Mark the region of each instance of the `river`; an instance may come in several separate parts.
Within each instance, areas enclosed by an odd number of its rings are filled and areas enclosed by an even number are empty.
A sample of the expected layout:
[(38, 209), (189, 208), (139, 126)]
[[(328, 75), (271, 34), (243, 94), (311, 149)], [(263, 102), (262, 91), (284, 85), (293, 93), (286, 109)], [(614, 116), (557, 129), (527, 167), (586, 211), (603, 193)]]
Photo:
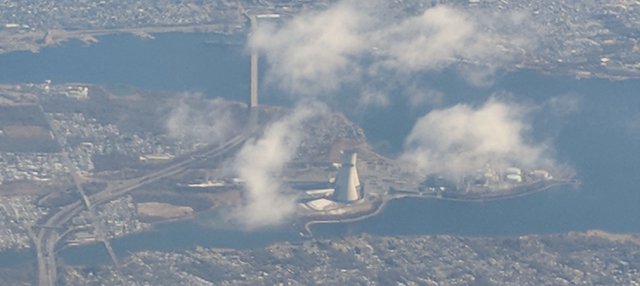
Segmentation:
[[(359, 222), (342, 225), (317, 225), (313, 230), (320, 235), (334, 236), (347, 233), (402, 234), (454, 234), (490, 236), (577, 231), (596, 228), (615, 232), (640, 233), (640, 97), (640, 80), (616, 81), (545, 75), (534, 71), (517, 71), (500, 73), (492, 85), (484, 87), (471, 86), (452, 69), (439, 72), (421, 74), (419, 80), (421, 85), (445, 93), (444, 106), (459, 102), (481, 102), (494, 93), (509, 93), (521, 100), (540, 106), (557, 96), (573, 96), (579, 100), (579, 107), (575, 112), (561, 116), (553, 114), (534, 122), (534, 129), (545, 131), (533, 136), (551, 136), (559, 160), (573, 166), (583, 183), (580, 189), (560, 188), (526, 197), (493, 202), (473, 203), (410, 199), (391, 202), (379, 216)], [(108, 85), (129, 85), (146, 89), (199, 92), (209, 97), (221, 97), (244, 101), (249, 91), (249, 60), (241, 38), (201, 34), (168, 33), (156, 35), (156, 40), (147, 40), (128, 35), (113, 35), (101, 37), (99, 43), (89, 46), (77, 42), (46, 48), (39, 53), (19, 52), (0, 55), (0, 83), (39, 82), (50, 79), (56, 82), (84, 82)], [(162, 224), (151, 232), (116, 239), (113, 243), (119, 255), (146, 249), (169, 250), (193, 248), (197, 245), (213, 247), (253, 247), (284, 240), (298, 240), (297, 232), (290, 229), (266, 230), (250, 233), (205, 227), (199, 222)], [(360, 108), (348, 115), (364, 128), (368, 138), (380, 151), (389, 154), (398, 153), (406, 136), (417, 118), (429, 109), (412, 107), (404, 97), (398, 96), (389, 106)], [(61, 257), (72, 263), (82, 263), (101, 255), (98, 245), (64, 250)], [(269, 104), (287, 104), (287, 96), (276, 96), (271, 88), (261, 98), (261, 102)], [(237, 43), (233, 44), (206, 44), (211, 41)]]

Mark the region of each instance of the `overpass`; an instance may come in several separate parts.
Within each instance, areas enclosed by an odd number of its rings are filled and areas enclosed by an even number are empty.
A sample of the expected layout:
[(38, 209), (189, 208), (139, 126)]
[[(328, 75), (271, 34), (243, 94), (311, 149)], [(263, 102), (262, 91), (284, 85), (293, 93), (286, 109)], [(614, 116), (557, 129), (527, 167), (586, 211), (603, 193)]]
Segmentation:
[(83, 192), (81, 184), (77, 183), (76, 187), (81, 194), (82, 199), (63, 207), (49, 218), (44, 224), (47, 228), (41, 228), (34, 240), (37, 257), (38, 277), (38, 286), (54, 286), (57, 280), (57, 268), (55, 254), (57, 244), (61, 238), (57, 231), (64, 229), (64, 224), (83, 210), (88, 209), (92, 218), (92, 223), (113, 261), (114, 265), (118, 266), (117, 258), (104, 233), (101, 229), (101, 223), (95, 214), (91, 215), (93, 206), (103, 204), (143, 186), (154, 182), (166, 177), (177, 174), (185, 170), (192, 164), (205, 159), (215, 158), (236, 150), (249, 138), (259, 130), (254, 120), (250, 120), (246, 129), (226, 142), (218, 146), (208, 146), (177, 158), (169, 165), (161, 169), (137, 178), (110, 184), (103, 190), (88, 196)]

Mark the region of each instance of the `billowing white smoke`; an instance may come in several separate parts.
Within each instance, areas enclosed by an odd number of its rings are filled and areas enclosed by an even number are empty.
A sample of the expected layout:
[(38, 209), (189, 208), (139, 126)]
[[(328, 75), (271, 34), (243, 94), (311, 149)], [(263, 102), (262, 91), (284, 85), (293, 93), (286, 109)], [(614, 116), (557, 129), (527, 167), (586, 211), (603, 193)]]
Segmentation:
[(271, 67), (268, 73), (268, 78), (286, 90), (307, 95), (337, 88), (345, 79), (353, 79), (358, 67), (355, 63), (353, 57), (362, 53), (368, 44), (362, 35), (369, 19), (350, 5), (338, 4), (325, 11), (307, 13), (297, 16), (283, 27), (278, 29), (265, 23), (260, 25), (256, 33), (252, 35), (250, 45), (259, 50), (264, 54)]
[(281, 180), (283, 167), (293, 159), (299, 146), (304, 123), (317, 114), (317, 110), (309, 107), (300, 107), (293, 110), (293, 112), (268, 126), (260, 138), (248, 141), (242, 148), (237, 155), (234, 162), (234, 168), (239, 178), (245, 182), (245, 202), (234, 214), (234, 218), (243, 226), (250, 229), (280, 224), (288, 219), (295, 211), (295, 198)]
[[(361, 103), (385, 106), (391, 103), (388, 90), (401, 85), (412, 104), (442, 104), (444, 95), (439, 91), (420, 88), (415, 75), (427, 71), (437, 71), (454, 65), (469, 82), (479, 85), (487, 84), (496, 69), (517, 64), (534, 45), (536, 35), (528, 25), (529, 21), (522, 13), (501, 11), (497, 13), (476, 10), (469, 12), (450, 6), (435, 6), (416, 16), (388, 13), (385, 1), (346, 1), (341, 1), (322, 11), (305, 12), (277, 26), (262, 21), (250, 40), (250, 48), (259, 50), (269, 64), (266, 76), (268, 82), (296, 95), (303, 101), (307, 99), (325, 100), (347, 83), (360, 87)], [(406, 152), (400, 157), (421, 172), (457, 176), (478, 170), (488, 164), (498, 167), (513, 164), (524, 167), (552, 163), (545, 145), (529, 141), (527, 137), (530, 127), (526, 120), (527, 107), (493, 98), (478, 108), (463, 104), (429, 113), (418, 121), (406, 142)], [(302, 108), (269, 127), (261, 138), (246, 144), (236, 159), (235, 168), (240, 177), (246, 181), (247, 194), (246, 203), (236, 216), (246, 226), (252, 228), (280, 223), (295, 211), (293, 198), (288, 195), (279, 177), (283, 167), (291, 158), (299, 144), (298, 126), (312, 115), (312, 111)]]
[(526, 121), (528, 109), (524, 106), (492, 98), (481, 106), (475, 107), (464, 104), (459, 104), (449, 108), (433, 111), (418, 120), (406, 141), (405, 145), (406, 151), (400, 158), (423, 174), (436, 173), (456, 178), (474, 172), (483, 168), (488, 164), (494, 167), (505, 167), (511, 165), (526, 167), (550, 166), (554, 163), (550, 156), (550, 151), (544, 143), (531, 143), (528, 134), (532, 127)]
[[(323, 11), (303, 13), (278, 28), (263, 22), (257, 32), (253, 34), (250, 42), (251, 46), (260, 50), (271, 66), (267, 77), (285, 90), (304, 95), (321, 96), (329, 94), (346, 82), (361, 82), (365, 79), (391, 81), (406, 80), (406, 75), (422, 71), (439, 70), (457, 63), (461, 72), (470, 82), (480, 85), (485, 84), (496, 68), (522, 60), (517, 57), (532, 48), (533, 33), (528, 33), (527, 19), (522, 13), (501, 11), (501, 15), (478, 10), (471, 13), (450, 6), (437, 6), (426, 10), (419, 16), (386, 17), (388, 5), (375, 5), (370, 2), (343, 1)], [(370, 98), (371, 93), (364, 93)]]
[(499, 34), (480, 30), (481, 26), (468, 13), (445, 6), (438, 6), (427, 10), (421, 16), (411, 17), (397, 24), (396, 24), (374, 32), (375, 41), (381, 48), (384, 58), (383, 64), (392, 69), (402, 72), (416, 72), (424, 70), (438, 69), (459, 61), (479, 61), (487, 57), (500, 59), (501, 54), (495, 52), (500, 40)]
[(197, 94), (185, 94), (170, 107), (169, 116), (166, 122), (166, 127), (169, 136), (181, 140), (194, 143), (214, 143), (221, 142), (229, 136), (237, 124), (233, 119), (232, 111), (229, 107), (229, 103), (225, 103), (222, 99), (218, 98), (211, 100), (203, 100), (201, 95)]

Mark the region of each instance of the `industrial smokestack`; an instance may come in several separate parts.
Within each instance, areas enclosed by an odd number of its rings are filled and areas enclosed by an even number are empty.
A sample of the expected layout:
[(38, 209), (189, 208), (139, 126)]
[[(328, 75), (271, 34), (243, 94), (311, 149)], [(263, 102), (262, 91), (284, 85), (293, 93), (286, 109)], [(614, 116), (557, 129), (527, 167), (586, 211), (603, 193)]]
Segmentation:
[[(256, 47), (252, 47), (251, 56), (251, 77), (250, 98), (249, 107), (252, 109), (256, 108), (258, 105), (258, 52)], [(250, 19), (251, 19), (251, 25), (252, 33), (256, 33), (257, 29), (257, 20), (256, 15), (252, 15)]]

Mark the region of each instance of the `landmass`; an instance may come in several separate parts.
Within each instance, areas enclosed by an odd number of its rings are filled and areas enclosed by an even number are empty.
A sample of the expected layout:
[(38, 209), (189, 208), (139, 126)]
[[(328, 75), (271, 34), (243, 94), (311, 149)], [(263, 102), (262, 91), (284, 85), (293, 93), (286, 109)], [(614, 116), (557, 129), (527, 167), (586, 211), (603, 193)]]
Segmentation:
[[(33, 249), (37, 260), (22, 269), (0, 267), (0, 281), (8, 285), (31, 284), (36, 276), (38, 285), (116, 285), (142, 283), (154, 285), (189, 285), (348, 284), (501, 285), (634, 285), (638, 280), (638, 236), (597, 232), (494, 238), (447, 236), (418, 236), (390, 237), (362, 235), (333, 240), (312, 237), (310, 224), (362, 220), (381, 212), (389, 200), (409, 197), (455, 200), (495, 200), (530, 194), (560, 185), (579, 184), (573, 174), (555, 170), (529, 169), (493, 170), (499, 180), (471, 177), (441, 181), (437, 174), (417, 174), (408, 171), (392, 159), (379, 155), (368, 144), (364, 132), (342, 114), (330, 113), (308, 127), (300, 149), (284, 170), (284, 180), (300, 198), (297, 224), (311, 236), (301, 243), (278, 243), (261, 249), (197, 249), (184, 251), (145, 251), (118, 258), (111, 247), (111, 239), (148, 230), (162, 221), (189, 218), (203, 211), (232, 209), (246, 200), (242, 183), (223, 166), (243, 144), (263, 131), (265, 124), (283, 116), (287, 108), (264, 106), (254, 115), (264, 124), (254, 124), (245, 103), (142, 90), (128, 87), (123, 89), (82, 83), (62, 84), (49, 82), (0, 85), (0, 223), (0, 249), (4, 252)], [(72, 40), (93, 44), (106, 34), (129, 33), (148, 39), (161, 32), (200, 32), (243, 35), (249, 30), (249, 15), (268, 12), (285, 17), (325, 7), (336, 1), (179, 1), (170, 3), (153, 1), (67, 1), (2, 1), (0, 5), (0, 53), (38, 50)], [(631, 0), (609, 3), (549, 0), (543, 1), (455, 1), (447, 3), (468, 11), (531, 11), (531, 19), (551, 37), (543, 37), (540, 52), (522, 55), (514, 68), (538, 70), (555, 74), (616, 79), (637, 78), (640, 74), (640, 48), (636, 35), (640, 20), (640, 3)], [(311, 192), (303, 186), (310, 183), (335, 190), (340, 151), (348, 149), (358, 153), (359, 179), (362, 183), (357, 199), (341, 202), (329, 192)], [(63, 247), (98, 243), (105, 246), (114, 266), (87, 267), (67, 265), (55, 255)], [(192, 122), (195, 132), (180, 132), (160, 118), (186, 119), (184, 112), (201, 121), (211, 122), (211, 110), (221, 112), (232, 126), (221, 135)], [(443, 1), (390, 1), (398, 15), (411, 15)], [(304, 207), (314, 200), (325, 200), (314, 209)]]
[[(108, 87), (88, 84), (57, 84), (48, 81), (41, 84), (0, 85), (0, 95), (5, 101), (0, 126), (0, 154), (5, 165), (0, 174), (1, 187), (7, 198), (2, 200), (7, 232), (0, 239), (0, 245), (5, 251), (35, 247), (38, 258), (40, 285), (58, 279), (55, 252), (59, 247), (99, 243), (105, 246), (115, 265), (121, 266), (110, 245), (110, 239), (151, 229), (153, 223), (192, 218), (202, 211), (230, 212), (246, 201), (244, 183), (225, 167), (244, 142), (257, 135), (267, 123), (283, 117), (289, 109), (283, 107), (261, 106), (256, 113), (249, 112), (247, 103), (117, 87), (117, 93)], [(328, 112), (305, 126), (300, 146), (281, 174), (284, 183), (292, 187), (285, 191), (298, 198), (297, 224), (304, 235), (311, 235), (310, 226), (315, 223), (346, 222), (365, 219), (381, 212), (388, 201), (399, 198), (412, 197), (440, 199), (473, 200), (506, 198), (546, 189), (560, 183), (573, 183), (573, 177), (552, 177), (548, 171), (538, 170), (522, 175), (520, 169), (512, 167), (510, 172), (521, 174), (515, 181), (515, 174), (502, 172), (493, 179), (480, 180), (476, 177), (463, 188), (447, 188), (429, 183), (427, 174), (419, 174), (403, 167), (403, 163), (377, 154), (367, 142), (363, 130), (341, 114)], [(350, 166), (339, 160), (341, 150), (351, 149), (353, 168), (363, 185), (355, 196), (345, 200), (333, 194), (338, 192), (341, 168)], [(228, 129), (217, 130), (215, 120), (223, 120)], [(326, 203), (315, 209), (306, 207), (319, 200)], [(187, 124), (193, 128), (175, 128), (174, 124)], [(309, 190), (309, 185), (322, 186), (320, 191)]]
[[(15, 195), (31, 190), (31, 194), (26, 194), (31, 207), (41, 209), (41, 215), (81, 199), (73, 189), (76, 183), (81, 185), (86, 197), (97, 197), (136, 180), (141, 183), (121, 195), (135, 204), (125, 208), (121, 216), (132, 217), (135, 225), (138, 216), (173, 219), (192, 215), (191, 211), (232, 208), (243, 200), (243, 183), (224, 167), (237, 146), (217, 158), (197, 154), (228, 139), (211, 142), (210, 130), (202, 129), (193, 134), (171, 129), (169, 122), (186, 114), (208, 120), (209, 112), (224, 117), (229, 126), (227, 137), (241, 136), (247, 138), (252, 135), (243, 133), (249, 117), (244, 103), (191, 97), (176, 99), (176, 95), (152, 93), (141, 90), (131, 90), (129, 94), (114, 95), (108, 88), (85, 84), (56, 85), (46, 81), (40, 84), (4, 85), (0, 93), (9, 104), (2, 106), (7, 117), (0, 121), (0, 151), (6, 162), (16, 162), (5, 166), (0, 177), (3, 188)], [(357, 172), (364, 187), (357, 200), (344, 202), (330, 210), (325, 207), (306, 209), (301, 205), (300, 215), (308, 220), (347, 219), (352, 220), (363, 219), (381, 211), (388, 200), (409, 197), (458, 200), (487, 200), (513, 197), (547, 189), (556, 185), (576, 183), (573, 177), (542, 170), (525, 171), (511, 166), (513, 175), (502, 170), (485, 171), (481, 174), (492, 174), (490, 178), (471, 177), (462, 181), (466, 188), (457, 188), (445, 181), (430, 182), (428, 174), (420, 174), (403, 167), (403, 163), (377, 154), (367, 142), (363, 131), (340, 113), (323, 114), (324, 119), (306, 126), (301, 145), (293, 161), (286, 166), (282, 175), (303, 202), (315, 199), (331, 200), (340, 152), (348, 147), (359, 154)], [(260, 119), (265, 123), (286, 114), (287, 108), (263, 106)], [(141, 179), (185, 161), (191, 163), (151, 181)], [(92, 224), (90, 219), (74, 219), (73, 226), (79, 228)], [(304, 185), (320, 186), (325, 189), (315, 193)], [(38, 215), (22, 226), (37, 225)], [(169, 106), (181, 100), (177, 109)], [(225, 115), (214, 112), (225, 109)]]
[(122, 276), (111, 266), (98, 267), (66, 266), (62, 278), (65, 285), (117, 285), (138, 283), (156, 285), (412, 285), (637, 285), (640, 275), (640, 237), (633, 235), (621, 235), (596, 231), (563, 234), (533, 235), (509, 237), (464, 237), (444, 235), (428, 236), (376, 236), (366, 235), (350, 236), (339, 239), (312, 239), (297, 243), (279, 243), (256, 249), (221, 249), (197, 247), (187, 251), (144, 251), (133, 253), (123, 261)]

